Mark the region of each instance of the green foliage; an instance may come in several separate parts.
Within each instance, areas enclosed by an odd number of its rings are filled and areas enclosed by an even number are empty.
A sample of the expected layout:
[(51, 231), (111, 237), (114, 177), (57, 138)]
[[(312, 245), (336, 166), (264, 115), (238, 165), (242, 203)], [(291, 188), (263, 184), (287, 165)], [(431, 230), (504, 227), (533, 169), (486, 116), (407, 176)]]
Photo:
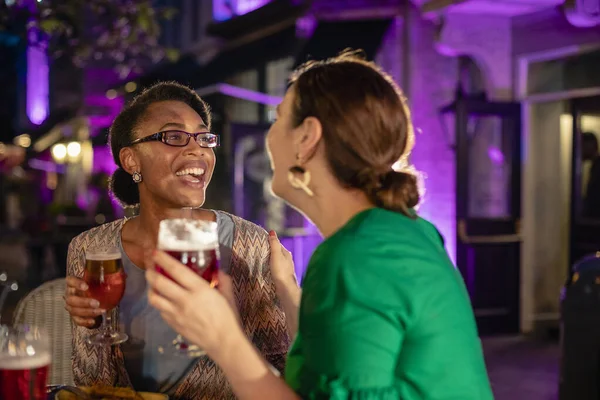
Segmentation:
[(166, 48), (159, 43), (162, 22), (173, 19), (179, 10), (169, 7), (154, 7), (152, 0), (0, 0), (0, 30), (20, 36), (22, 42), (47, 47), (49, 54), (54, 57), (67, 56), (73, 60), (74, 64), (81, 67), (102, 62), (113, 64), (124, 79), (133, 69), (140, 73), (145, 67), (165, 59), (172, 61), (177, 60), (179, 53), (177, 49)]

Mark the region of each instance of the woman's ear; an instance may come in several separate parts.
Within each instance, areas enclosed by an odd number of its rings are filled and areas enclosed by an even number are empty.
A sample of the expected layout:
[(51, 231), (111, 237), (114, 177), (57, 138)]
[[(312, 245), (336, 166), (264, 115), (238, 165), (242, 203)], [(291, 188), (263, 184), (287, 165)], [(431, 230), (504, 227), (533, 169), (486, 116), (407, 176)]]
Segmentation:
[(322, 137), (322, 126), (319, 120), (314, 117), (306, 117), (298, 129), (298, 134), (296, 137), (296, 141), (295, 145), (298, 150), (298, 154), (301, 159), (306, 159), (311, 157), (316, 151), (318, 145)]
[(132, 174), (135, 172), (140, 172), (140, 164), (134, 151), (129, 147), (123, 147), (119, 153), (119, 157), (122, 167), (127, 173)]

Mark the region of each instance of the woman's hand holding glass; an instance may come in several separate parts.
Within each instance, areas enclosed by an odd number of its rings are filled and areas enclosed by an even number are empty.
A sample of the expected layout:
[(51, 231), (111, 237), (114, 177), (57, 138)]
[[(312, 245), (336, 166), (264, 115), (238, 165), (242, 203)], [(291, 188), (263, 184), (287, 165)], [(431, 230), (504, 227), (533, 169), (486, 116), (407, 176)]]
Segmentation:
[(99, 301), (89, 297), (88, 290), (88, 286), (83, 279), (72, 276), (66, 277), (65, 308), (68, 311), (76, 325), (88, 328), (93, 328), (99, 326), (100, 322), (99, 318), (105, 310), (101, 309)]
[[(219, 351), (229, 348), (229, 344), (241, 337), (244, 338), (234, 300), (231, 279), (225, 272), (219, 271), (218, 280), (219, 284), (216, 291), (207, 281), (180, 262), (162, 251), (156, 251), (147, 263), (146, 277), (149, 285), (149, 291), (148, 298), (151, 305), (160, 311), (162, 318), (175, 330), (189, 341), (201, 348), (212, 358), (218, 357)], [(154, 265), (159, 265), (169, 275), (170, 279), (156, 272)]]

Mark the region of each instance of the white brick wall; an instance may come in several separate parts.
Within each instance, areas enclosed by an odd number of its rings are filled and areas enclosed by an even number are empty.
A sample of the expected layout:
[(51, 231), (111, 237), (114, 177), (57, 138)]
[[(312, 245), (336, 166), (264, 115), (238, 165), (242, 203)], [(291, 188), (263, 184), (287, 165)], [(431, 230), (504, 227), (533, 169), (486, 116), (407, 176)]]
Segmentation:
[(448, 13), (445, 17), (440, 36), (436, 46), (439, 52), (448, 56), (467, 55), (473, 58), (483, 70), (486, 78), (486, 89), (490, 98), (498, 100), (510, 100), (512, 96), (512, 37), (511, 33), (512, 27), (511, 17), (502, 16)]
[(420, 211), (421, 215), (435, 223), (445, 238), (450, 257), (455, 261), (455, 172), (454, 153), (450, 148), (449, 140), (442, 127), (438, 111), (440, 107), (451, 102), (453, 98), (457, 76), (457, 59), (443, 56), (436, 51), (434, 44), (436, 27), (431, 22), (423, 20), (416, 12), (411, 12), (410, 29), (409, 91), (408, 96), (414, 124), (417, 131), (416, 146), (413, 152), (412, 160), (417, 168), (425, 174), (425, 197)]
[(375, 58), (375, 62), (387, 72), (402, 87), (402, 61), (403, 19), (400, 17), (396, 17), (392, 22), (388, 30), (384, 36), (378, 52)]
[[(412, 11), (408, 22), (410, 31), (408, 69), (408, 87), (403, 89), (408, 98), (414, 124), (417, 132), (416, 146), (411, 157), (415, 167), (424, 174), (426, 191), (420, 210), (420, 214), (434, 223), (445, 238), (449, 253), (455, 260), (455, 217), (454, 180), (455, 172), (453, 151), (449, 148), (449, 142), (442, 128), (438, 113), (438, 109), (452, 100), (457, 76), (457, 59), (441, 56), (435, 49), (435, 27), (431, 22), (423, 20), (416, 11)], [(391, 26), (382, 43), (376, 60), (402, 87), (403, 67), (403, 33), (405, 21), (399, 17)]]

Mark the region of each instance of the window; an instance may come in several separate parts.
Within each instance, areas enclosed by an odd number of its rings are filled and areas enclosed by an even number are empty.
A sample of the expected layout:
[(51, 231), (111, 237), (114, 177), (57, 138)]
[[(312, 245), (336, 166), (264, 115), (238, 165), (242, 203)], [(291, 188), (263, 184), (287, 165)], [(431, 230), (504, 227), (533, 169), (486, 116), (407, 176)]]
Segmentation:
[[(266, 67), (266, 90), (269, 95), (284, 97), (287, 88), (288, 78), (293, 66), (294, 60), (293, 56), (282, 59), (273, 61), (268, 63)], [(268, 122), (272, 122), (275, 117), (275, 107), (267, 106), (265, 109), (265, 117)]]
[[(257, 124), (259, 121), (259, 104), (243, 99), (232, 97), (227, 97), (226, 104), (231, 121), (238, 123)], [(258, 72), (255, 68), (251, 70), (243, 71), (228, 79), (226, 83), (242, 88), (257, 91), (258, 89)]]

